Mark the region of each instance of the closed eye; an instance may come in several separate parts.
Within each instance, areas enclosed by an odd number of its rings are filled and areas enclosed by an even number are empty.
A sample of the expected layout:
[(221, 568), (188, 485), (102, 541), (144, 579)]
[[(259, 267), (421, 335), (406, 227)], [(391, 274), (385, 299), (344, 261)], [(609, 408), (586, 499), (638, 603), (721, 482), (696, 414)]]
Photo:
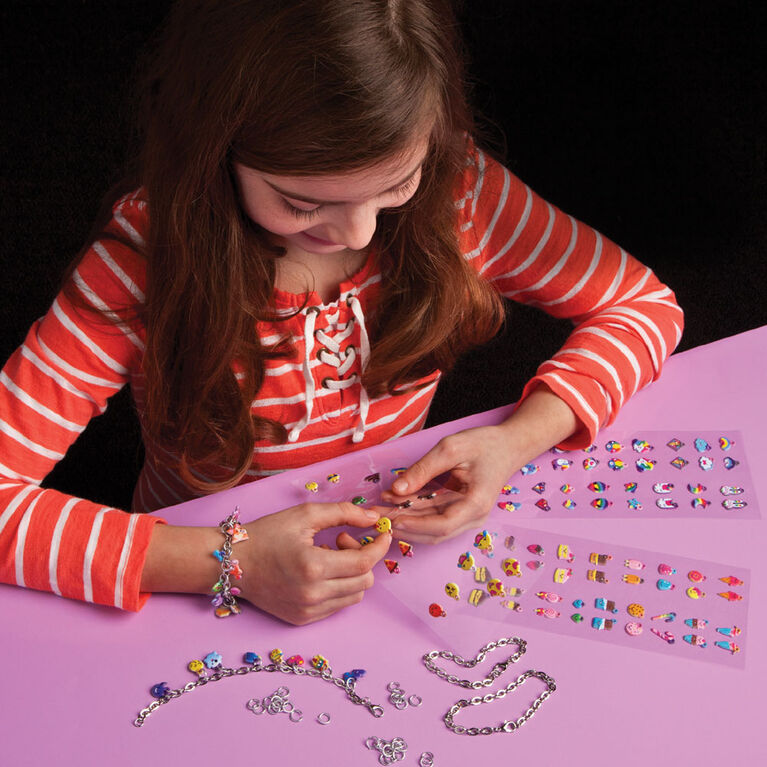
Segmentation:
[[(280, 200), (284, 206), (285, 210), (297, 218), (304, 220), (310, 220), (319, 214), (320, 209), (325, 206), (320, 205), (308, 210), (300, 208), (292, 204), (284, 197), (280, 195)], [(419, 174), (415, 174), (410, 179), (400, 186), (388, 193), (395, 198), (399, 198), (406, 197), (412, 193), (417, 186), (420, 180)]]

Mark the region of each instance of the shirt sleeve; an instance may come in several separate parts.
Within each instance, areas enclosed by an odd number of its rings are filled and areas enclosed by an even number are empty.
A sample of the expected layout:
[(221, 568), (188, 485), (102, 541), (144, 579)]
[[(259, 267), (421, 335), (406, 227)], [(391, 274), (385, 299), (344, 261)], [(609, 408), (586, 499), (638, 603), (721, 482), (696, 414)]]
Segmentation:
[(672, 291), (658, 280), (652, 271), (607, 238), (540, 198), (513, 174), (482, 151), (472, 148), (458, 198), (460, 239), (464, 256), (483, 277), (493, 282), (506, 298), (539, 308), (555, 317), (571, 319), (575, 327), (561, 349), (550, 359), (543, 362), (523, 390), (520, 402), (543, 383), (572, 407), (583, 427), (559, 446), (565, 450), (589, 446), (600, 428), (613, 422), (623, 404), (638, 390), (659, 377), (662, 365), (680, 341), (684, 317)]
[[(124, 386), (143, 351), (142, 331), (135, 322), (125, 319), (107, 324), (75, 305), (61, 291), (44, 317), (33, 324), (24, 341), (0, 371), (0, 582), (56, 593), (62, 596), (137, 611), (150, 595), (139, 592), (140, 579), (153, 525), (164, 520), (111, 508), (50, 489), (43, 489), (39, 485), (91, 419), (105, 410), (109, 398)], [(129, 307), (142, 301), (140, 260), (133, 250), (107, 238), (93, 243), (71, 277), (77, 292), (91, 305), (127, 318)], [(107, 230), (138, 242), (144, 205), (131, 196), (119, 200)]]

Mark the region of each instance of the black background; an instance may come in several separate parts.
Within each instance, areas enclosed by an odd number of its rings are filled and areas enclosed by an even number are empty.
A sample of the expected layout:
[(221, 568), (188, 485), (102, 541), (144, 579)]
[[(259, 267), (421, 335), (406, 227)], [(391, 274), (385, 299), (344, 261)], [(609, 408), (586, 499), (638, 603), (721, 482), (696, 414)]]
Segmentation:
[[(765, 171), (765, 28), (756, 2), (625, 2), (586, 0), (466, 0), (462, 16), (469, 52), (475, 105), (507, 140), (506, 165), (546, 199), (607, 235), (648, 265), (674, 289), (687, 317), (680, 351), (766, 324), (767, 242)], [(104, 192), (119, 176), (131, 120), (129, 85), (136, 57), (168, 10), (168, 0), (20, 2), (2, 3), (2, 115), (0, 119), (2, 300), (0, 304), (0, 356), (4, 361), (22, 340), (30, 323), (46, 311), (58, 288), (61, 272), (83, 243)], [(466, 356), (442, 384), (431, 411), (429, 425), (514, 401), (539, 362), (555, 351), (567, 335), (569, 325), (513, 304), (507, 330), (490, 345)], [(46, 482), (65, 491), (126, 508), (142, 455), (136, 420), (125, 391), (115, 397), (106, 414), (94, 420)]]

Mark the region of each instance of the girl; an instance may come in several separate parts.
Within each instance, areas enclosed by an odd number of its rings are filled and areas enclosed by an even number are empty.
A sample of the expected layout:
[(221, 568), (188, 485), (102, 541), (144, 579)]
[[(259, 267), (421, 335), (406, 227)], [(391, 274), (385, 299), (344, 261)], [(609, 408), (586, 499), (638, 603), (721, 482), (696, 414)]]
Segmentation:
[[(574, 332), (553, 359), (543, 362), (505, 424), (455, 433), (407, 469), (385, 499), (413, 501), (413, 512), (396, 517), (394, 533), (414, 542), (440, 542), (482, 522), (502, 485), (518, 468), (552, 446), (585, 447), (637, 389), (654, 379), (681, 336), (682, 316), (671, 291), (622, 249), (542, 200), (473, 142), (476, 133), (463, 88), (462, 59), (449, 0), (189, 0), (176, 4), (145, 75), (141, 152), (123, 183), (108, 196), (89, 243), (73, 264), (54, 303), (6, 364), (0, 379), (0, 576), (4, 582), (137, 611), (152, 591), (207, 593), (221, 571), (210, 552), (222, 546), (218, 528), (170, 526), (142, 513), (404, 435), (421, 427), (440, 377), (466, 349), (491, 339), (503, 321), (502, 295), (574, 321)], [(243, 598), (296, 625), (317, 620), (361, 599), (392, 539), (386, 533), (365, 548), (343, 532), (334, 551), (313, 545), (316, 532), (338, 525), (369, 527), (382, 511), (351, 504), (304, 504), (262, 517), (245, 509), (249, 539), (237, 544)], [(128, 382), (142, 424), (146, 458), (129, 513), (38, 487), (40, 482), (109, 397)], [(416, 497), (428, 480), (449, 471), (453, 492), (428, 501)]]

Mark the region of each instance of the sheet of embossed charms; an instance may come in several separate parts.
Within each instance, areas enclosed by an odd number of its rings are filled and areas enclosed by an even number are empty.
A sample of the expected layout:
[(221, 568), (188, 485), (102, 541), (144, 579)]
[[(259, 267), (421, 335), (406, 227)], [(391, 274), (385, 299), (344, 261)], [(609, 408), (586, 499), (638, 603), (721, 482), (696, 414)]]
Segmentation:
[(565, 452), (554, 450), (544, 454), (515, 474), (503, 488), (497, 502), (499, 507), (521, 517), (545, 516), (560, 517), (669, 517), (680, 518), (733, 517), (741, 519), (760, 519), (760, 514), (748, 467), (743, 437), (740, 432), (688, 431), (663, 432), (655, 431), (622, 434), (604, 430), (597, 442), (585, 450)]
[(505, 631), (517, 632), (525, 626), (566, 635), (743, 668), (745, 664), (750, 570), (741, 567), (581, 538), (497, 523), (498, 515), (492, 514), (485, 529), (467, 533), (440, 547), (422, 547), (398, 558), (396, 569), (389, 575), (381, 573), (377, 580), (433, 630), (448, 639), (456, 634), (456, 624), (479, 617), (508, 625)]

